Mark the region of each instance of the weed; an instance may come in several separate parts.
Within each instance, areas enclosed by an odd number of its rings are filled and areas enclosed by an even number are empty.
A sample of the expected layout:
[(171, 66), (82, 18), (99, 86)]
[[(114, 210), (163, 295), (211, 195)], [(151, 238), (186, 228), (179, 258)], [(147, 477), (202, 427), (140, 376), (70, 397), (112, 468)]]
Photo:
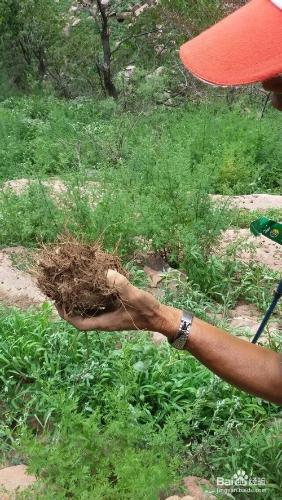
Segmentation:
[(99, 102), (88, 99), (78, 99), (67, 103), (51, 98), (35, 98), (9, 99), (3, 102), (0, 107), (1, 123), (0, 137), (1, 155), (1, 179), (29, 176), (42, 176), (66, 173), (78, 173), (96, 178), (103, 167), (107, 169), (125, 166), (132, 172), (147, 170), (157, 174), (171, 168), (183, 173), (192, 172), (208, 186), (210, 192), (229, 194), (240, 194), (266, 190), (278, 191), (281, 187), (281, 170), (279, 160), (281, 153), (278, 118), (270, 110), (263, 120), (259, 120), (254, 105), (250, 110), (242, 99), (231, 110), (218, 97), (213, 104), (188, 105), (173, 110), (161, 109), (142, 112), (142, 106), (135, 112), (122, 112), (120, 105), (106, 101)]
[[(240, 467), (257, 476), (264, 476), (270, 486), (266, 498), (270, 500), (272, 493), (281, 487), (279, 429), (279, 408), (240, 392), (221, 381), (187, 353), (174, 352), (165, 344), (160, 348), (155, 347), (142, 332), (92, 334), (88, 336), (90, 353), (88, 358), (84, 336), (62, 321), (50, 321), (50, 308), (45, 306), (41, 311), (20, 312), (15, 310), (2, 310), (0, 317), (1, 346), (0, 379), (2, 433), (2, 450), (8, 444), (29, 460), (32, 470), (42, 478), (46, 497), (64, 498), (67, 494), (86, 498), (90, 491), (95, 491), (95, 498), (141, 498), (156, 499), (161, 489), (169, 495), (170, 487), (185, 474), (201, 474), (213, 481), (215, 477), (233, 473)], [(274, 465), (266, 470), (266, 463)]]

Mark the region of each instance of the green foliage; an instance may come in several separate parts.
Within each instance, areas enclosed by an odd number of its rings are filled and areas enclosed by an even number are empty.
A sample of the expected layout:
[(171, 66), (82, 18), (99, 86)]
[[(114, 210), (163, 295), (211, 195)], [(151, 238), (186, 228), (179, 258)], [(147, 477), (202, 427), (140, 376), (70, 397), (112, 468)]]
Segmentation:
[[(279, 117), (267, 108), (263, 119), (257, 109), (262, 106), (261, 98), (215, 90), (205, 91), (180, 69), (176, 49), (182, 42), (214, 22), (241, 2), (164, 0), (132, 21), (117, 22), (118, 16), (134, 2), (111, 2), (111, 9), (118, 13), (109, 19), (114, 81), (120, 92), (118, 101), (100, 99), (103, 89), (99, 68), (103, 57), (98, 26), (89, 13), (70, 11), (71, 1), (0, 0), (0, 165), (0, 179), (3, 183), (0, 195), (0, 245), (36, 245), (40, 241), (51, 242), (64, 228), (85, 239), (102, 238), (107, 249), (116, 248), (125, 260), (150, 249), (161, 254), (170, 265), (187, 273), (187, 280), (176, 276), (173, 291), (168, 284), (163, 300), (180, 308), (191, 309), (201, 318), (219, 323), (218, 314), (224, 319), (238, 301), (252, 302), (262, 310), (269, 302), (278, 275), (258, 265), (247, 265), (237, 260), (238, 245), (231, 247), (224, 258), (213, 255), (222, 230), (232, 225), (247, 227), (256, 214), (235, 211), (211, 202), (209, 193), (236, 194), (281, 190), (281, 146)], [(240, 392), (221, 381), (189, 354), (172, 351), (165, 343), (157, 349), (144, 333), (79, 333), (66, 323), (53, 318), (50, 308), (45, 304), (41, 310), (20, 311), (0, 308), (0, 441), (1, 463), (26, 461), (41, 480), (34, 488), (18, 495), (22, 498), (92, 498), (151, 500), (165, 498), (179, 490), (179, 478), (192, 474), (208, 478), (214, 483), (217, 476), (231, 477), (239, 468), (267, 480), (266, 500), (278, 499), (282, 487), (281, 468), (281, 418), (277, 407)], [(5, 181), (24, 177), (30, 180), (28, 187), (19, 193), (4, 185)], [(147, 286), (143, 272), (130, 263), (133, 280), (139, 286)], [(272, 335), (268, 347), (278, 350), (282, 347), (279, 337)], [(124, 70), (129, 63), (135, 67), (131, 78)], [(280, 211), (270, 211), (268, 215), (279, 218)], [(32, 96), (17, 97), (24, 92), (32, 92)], [(52, 182), (61, 183), (57, 192)], [(70, 99), (63, 102), (53, 95)]]
[(274, 209), (248, 211), (244, 209), (234, 209), (231, 214), (231, 220), (232, 224), (236, 227), (245, 228), (249, 228), (251, 223), (255, 220), (264, 215), (268, 218), (277, 221), (282, 221), (282, 209), (272, 208)]
[(138, 426), (130, 413), (119, 416), (107, 423), (107, 416), (103, 416), (104, 425), (101, 425), (101, 419), (94, 414), (86, 418), (81, 414), (75, 412), (75, 406), (64, 401), (64, 414), (55, 434), (45, 432), (39, 441), (35, 441), (31, 433), (22, 440), (22, 449), (30, 456), (30, 469), (45, 479), (44, 484), (44, 493), (39, 496), (44, 499), (55, 498), (62, 499), (68, 496), (85, 499), (92, 497), (96, 498), (127, 499), (156, 499), (161, 490), (167, 491), (174, 478), (177, 459), (170, 461), (171, 450), (177, 448), (176, 436), (172, 433), (162, 431), (157, 435), (150, 424)]
[(53, 47), (62, 43), (64, 20), (62, 14), (60, 2), (44, 1), (24, 0), (20, 2), (16, 0), (1, 0), (0, 5), (1, 47), (1, 52), (4, 56), (1, 64), (8, 69), (10, 77), (18, 87), (23, 88), (28, 85), (28, 83), (36, 85), (42, 81), (46, 74), (49, 64), (49, 60)]
[[(3, 71), (3, 84), (9, 79), (15, 93), (27, 91), (50, 93), (66, 98), (89, 95), (101, 96), (107, 94), (103, 77), (103, 45), (101, 39), (101, 19), (96, 1), (76, 5), (68, 0), (62, 2), (25, 0), (0, 0), (0, 24), (1, 30), (0, 43), (1, 67)], [(122, 22), (122, 13), (132, 9), (136, 2), (111, 2), (111, 9), (105, 9), (108, 24), (111, 73), (115, 77), (138, 56), (142, 70), (157, 66), (157, 60), (153, 64), (150, 56), (154, 56), (154, 40), (150, 40), (147, 34), (157, 32), (158, 19), (154, 16), (131, 16), (129, 21)], [(4, 84), (0, 86), (2, 93), (0, 99), (10, 94)], [(142, 50), (144, 56), (139, 57)]]
[[(279, 132), (278, 116), (270, 110), (261, 121), (256, 115), (255, 108), (250, 114), (242, 100), (241, 109), (236, 105), (231, 111), (219, 98), (214, 104), (190, 105), (174, 110), (160, 109), (153, 112), (142, 112), (142, 96), (137, 99), (141, 112), (122, 112), (120, 106), (111, 101), (75, 100), (68, 103), (51, 98), (9, 99), (0, 105), (1, 126), (0, 130), (1, 164), (0, 179), (28, 176), (49, 175), (75, 172), (95, 176), (103, 169), (122, 167), (128, 168), (131, 176), (144, 170), (144, 176), (151, 171), (154, 177), (160, 172), (175, 170), (183, 175), (185, 180), (193, 175), (210, 192), (226, 194), (240, 194), (266, 190), (279, 191), (281, 187), (281, 171), (279, 159), (282, 153)], [(191, 190), (189, 181), (187, 191)]]
[(279, 279), (279, 273), (271, 270), (261, 265), (254, 263), (245, 263), (239, 260), (236, 256), (239, 250), (245, 247), (237, 243), (229, 248), (226, 256), (221, 258), (213, 255), (209, 256), (205, 261), (200, 254), (194, 256), (195, 262), (191, 259), (190, 266), (187, 270), (188, 278), (187, 284), (179, 281), (176, 300), (180, 308), (198, 310), (197, 302), (204, 300), (213, 302), (206, 307), (212, 310), (217, 306), (214, 304), (221, 304), (225, 313), (241, 301), (254, 304), (260, 310), (265, 311), (271, 299), (273, 291)]
[[(2, 451), (17, 447), (19, 456), (23, 454), (30, 463), (31, 470), (39, 475), (44, 483), (44, 487), (38, 486), (42, 498), (89, 497), (90, 492), (95, 492), (95, 498), (140, 498), (157, 499), (161, 491), (169, 495), (169, 487), (186, 474), (204, 475), (212, 480), (217, 476), (229, 476), (241, 467), (256, 476), (266, 477), (269, 486), (265, 498), (270, 500), (281, 485), (281, 463), (279, 409), (274, 405), (266, 403), (233, 389), (213, 375), (188, 354), (174, 352), (165, 344), (160, 348), (155, 347), (141, 331), (130, 335), (123, 333), (93, 333), (88, 336), (88, 345), (84, 336), (62, 321), (50, 321), (50, 308), (45, 306), (41, 311), (20, 312), (15, 310), (1, 310), (0, 321), (1, 346), (0, 351), (0, 378)], [(12, 425), (16, 433), (9, 430)]]
[(54, 240), (57, 235), (63, 228), (63, 223), (64, 219), (62, 213), (51, 199), (45, 187), (40, 183), (30, 185), (24, 193), (20, 196), (10, 189), (3, 190), (0, 195), (0, 219), (1, 223), (0, 236), (0, 245), (8, 244), (13, 245), (21, 244), (31, 246), (41, 241), (49, 242)]
[(200, 0), (196, 2), (192, 0), (175, 0), (177, 1), (169, 0), (162, 0), (162, 5), (168, 9), (179, 14), (185, 23), (185, 21), (189, 21), (191, 23), (194, 35), (198, 34), (201, 31), (212, 25), (222, 17), (223, 13), (223, 9), (220, 0)]
[[(0, 99), (26, 92), (53, 94), (67, 99), (82, 96), (90, 96), (100, 97), (108, 94), (103, 77), (103, 47), (100, 34), (101, 28), (101, 19), (96, 9), (97, 1), (87, 2), (78, 2), (74, 4), (69, 0), (60, 1), (48, 0), (0, 0), (0, 48), (1, 62)], [(129, 104), (136, 109), (136, 99), (142, 94), (147, 96), (147, 104), (152, 91), (148, 83), (144, 85), (144, 76), (149, 75), (160, 66), (166, 66), (168, 77), (164, 86), (159, 82), (153, 96), (152, 103), (168, 101), (164, 91), (169, 90), (173, 97), (190, 95), (192, 90), (195, 99), (207, 93), (200, 85), (188, 79), (180, 69), (179, 59), (176, 55), (176, 48), (183, 42), (218, 20), (231, 10), (242, 4), (242, 0), (227, 2), (220, 0), (178, 1), (163, 0), (156, 5), (152, 5), (138, 16), (130, 15), (134, 7), (146, 4), (145, 0), (141, 2), (129, 1), (111, 1), (105, 12), (107, 16), (111, 62), (112, 83), (118, 86), (120, 100), (128, 108)], [(127, 66), (132, 64), (137, 68), (136, 77), (122, 84), (120, 78)], [(201, 88), (195, 97), (195, 88)]]

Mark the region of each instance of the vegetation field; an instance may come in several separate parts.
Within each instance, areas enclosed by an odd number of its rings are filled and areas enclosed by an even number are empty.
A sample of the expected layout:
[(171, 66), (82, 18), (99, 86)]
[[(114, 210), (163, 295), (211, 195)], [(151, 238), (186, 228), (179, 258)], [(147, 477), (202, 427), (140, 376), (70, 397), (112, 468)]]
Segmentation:
[[(0, 247), (24, 247), (31, 256), (39, 244), (53, 242), (60, 233), (67, 231), (86, 241), (101, 240), (108, 251), (116, 249), (136, 286), (147, 288), (149, 284), (141, 259), (154, 253), (175, 271), (174, 286), (167, 279), (162, 281), (163, 302), (193, 311), (197, 316), (222, 327), (234, 335), (243, 333), (229, 324), (230, 313), (240, 304), (252, 305), (261, 316), (270, 301), (280, 274), (256, 261), (247, 262), (236, 257), (244, 244), (235, 242), (222, 253), (220, 246), (225, 230), (245, 228), (261, 213), (281, 221), (282, 207), (251, 211), (231, 207), (229, 197), (256, 193), (281, 194), (281, 116), (269, 107), (266, 95), (254, 86), (248, 90), (207, 89), (182, 71), (176, 51), (179, 44), (242, 3), (205, 0), (199, 2), (163, 1), (149, 6), (130, 22), (120, 20), (135, 2), (112, 2), (114, 13), (108, 19), (111, 27), (112, 73), (117, 95), (106, 84), (102, 70), (103, 54), (98, 31), (93, 28), (88, 11), (71, 2), (0, 1), (0, 69)], [(282, 480), (281, 411), (279, 407), (246, 394), (223, 382), (189, 354), (172, 350), (166, 342), (157, 347), (147, 332), (81, 333), (55, 316), (50, 304), (21, 309), (8, 306), (0, 294), (0, 467), (24, 462), (38, 479), (34, 486), (16, 494), (19, 499), (155, 500), (185, 494), (182, 479), (188, 475), (207, 479), (216, 498), (246, 498), (281, 499)], [(230, 494), (216, 492), (216, 477), (230, 478), (240, 469), (251, 477), (266, 478), (266, 491)], [(281, 332), (278, 328), (267, 331), (262, 344), (276, 351), (281, 351)], [(29, 272), (30, 260), (24, 264), (14, 261), (14, 266)], [(279, 306), (273, 320), (278, 324), (282, 317)], [(247, 327), (243, 336), (251, 337)]]

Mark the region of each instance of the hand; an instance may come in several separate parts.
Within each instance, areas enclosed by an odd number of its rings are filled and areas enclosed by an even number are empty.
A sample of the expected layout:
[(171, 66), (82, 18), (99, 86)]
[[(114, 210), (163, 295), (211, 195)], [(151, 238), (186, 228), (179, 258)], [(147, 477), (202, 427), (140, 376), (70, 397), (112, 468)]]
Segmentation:
[(83, 331), (98, 330), (108, 331), (129, 330), (142, 330), (157, 331), (172, 338), (177, 332), (180, 324), (181, 311), (171, 307), (163, 305), (150, 293), (140, 290), (132, 285), (124, 276), (113, 270), (109, 270), (107, 276), (108, 283), (118, 294), (121, 300), (121, 305), (116, 311), (108, 313), (95, 317), (84, 318), (80, 316), (67, 315), (63, 307), (57, 307), (58, 312), (61, 317), (78, 329)]
[(263, 82), (262, 83), (265, 90), (272, 92), (272, 103), (273, 107), (274, 107), (280, 111), (282, 111), (282, 76), (280, 75)]

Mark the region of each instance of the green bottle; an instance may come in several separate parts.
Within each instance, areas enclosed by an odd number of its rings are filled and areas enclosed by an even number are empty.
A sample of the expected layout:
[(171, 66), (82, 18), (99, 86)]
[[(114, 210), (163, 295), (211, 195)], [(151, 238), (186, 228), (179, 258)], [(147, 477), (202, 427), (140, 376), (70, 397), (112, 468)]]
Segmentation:
[(256, 236), (261, 234), (274, 241), (279, 244), (282, 244), (282, 224), (275, 221), (271, 220), (264, 216), (262, 216), (256, 220), (251, 223), (250, 228), (251, 232)]

